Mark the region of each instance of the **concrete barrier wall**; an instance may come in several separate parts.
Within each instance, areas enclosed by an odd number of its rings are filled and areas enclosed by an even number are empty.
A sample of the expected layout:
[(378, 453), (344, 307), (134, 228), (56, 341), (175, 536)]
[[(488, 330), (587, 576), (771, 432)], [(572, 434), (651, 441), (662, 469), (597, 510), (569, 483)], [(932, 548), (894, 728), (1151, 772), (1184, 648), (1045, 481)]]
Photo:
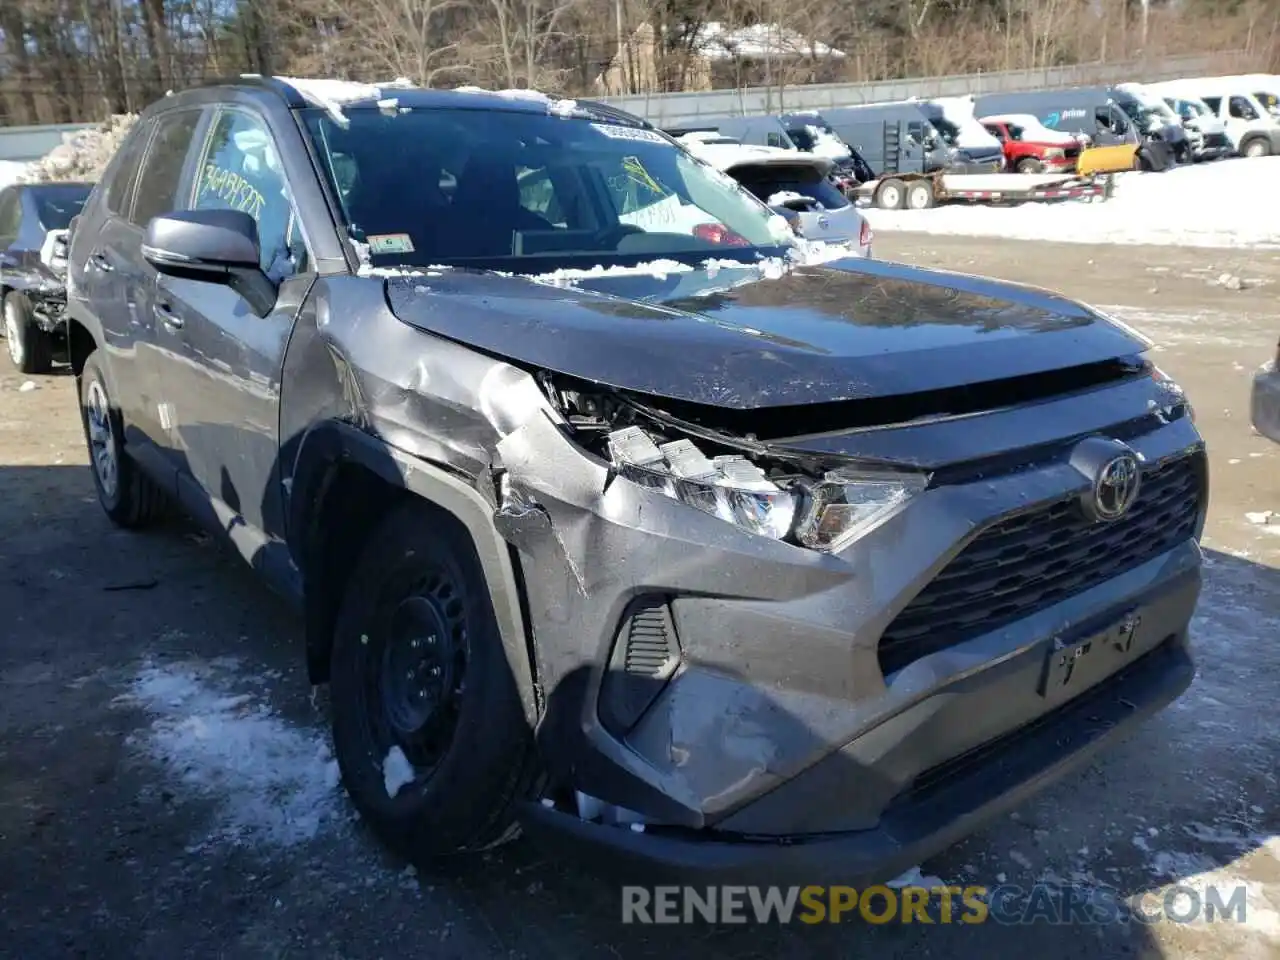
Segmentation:
[(701, 117), (733, 115), (760, 115), (792, 110), (819, 110), (824, 108), (903, 99), (1019, 91), (1133, 81), (1148, 82), (1239, 71), (1222, 69), (1223, 63), (1240, 63), (1244, 55), (1221, 54), (1214, 56), (1177, 57), (1148, 62), (1096, 63), (1043, 69), (855, 83), (809, 85), (780, 88), (754, 88), (601, 98), (607, 103), (639, 115), (660, 126), (695, 121)]
[(18, 126), (0, 127), (0, 161), (30, 161), (40, 158), (62, 142), (62, 134), (72, 132), (94, 125), (90, 124), (59, 124), (52, 125)]

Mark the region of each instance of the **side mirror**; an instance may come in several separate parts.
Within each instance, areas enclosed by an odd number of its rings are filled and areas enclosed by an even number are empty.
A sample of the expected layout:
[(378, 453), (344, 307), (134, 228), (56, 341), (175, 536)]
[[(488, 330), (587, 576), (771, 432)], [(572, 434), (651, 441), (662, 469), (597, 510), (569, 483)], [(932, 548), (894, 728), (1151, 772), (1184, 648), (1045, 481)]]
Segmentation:
[(156, 217), (149, 222), (142, 248), (143, 257), (163, 274), (215, 281), (230, 271), (257, 268), (260, 260), (260, 248), (256, 223), (248, 213), (230, 210), (176, 211)]
[(256, 221), (247, 213), (231, 210), (174, 211), (154, 218), (148, 224), (141, 250), (143, 257), (162, 274), (173, 277), (228, 285), (243, 297), (258, 316), (266, 316), (275, 306), (277, 287), (262, 271), (260, 265), (260, 246)]

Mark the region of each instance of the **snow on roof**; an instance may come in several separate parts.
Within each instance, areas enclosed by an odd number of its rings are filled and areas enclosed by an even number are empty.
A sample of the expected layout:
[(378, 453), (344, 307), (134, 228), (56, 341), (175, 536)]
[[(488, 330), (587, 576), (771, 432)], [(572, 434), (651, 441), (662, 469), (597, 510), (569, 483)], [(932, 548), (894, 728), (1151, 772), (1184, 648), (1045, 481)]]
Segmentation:
[(830, 166), (830, 161), (815, 154), (775, 147), (734, 143), (705, 142), (697, 140), (687, 140), (682, 137), (681, 141), (688, 151), (720, 171), (727, 171), (746, 164), (780, 162), (806, 164), (822, 167)]
[[(274, 78), (291, 86), (309, 102), (326, 110), (337, 123), (345, 126), (347, 121), (342, 109), (345, 105), (366, 101), (374, 101), (382, 108), (396, 109), (397, 101), (386, 94), (397, 90), (416, 89), (417, 85), (405, 78), (374, 84), (326, 78), (302, 78), (281, 76)], [(451, 92), (490, 96), (545, 105), (548, 112), (558, 116), (569, 116), (578, 109), (577, 101), (570, 99), (557, 97), (532, 89), (489, 90), (473, 86), (461, 86)]]
[(694, 40), (694, 48), (707, 59), (726, 59), (771, 56), (810, 56), (844, 58), (845, 54), (820, 41), (807, 39), (798, 32), (777, 24), (758, 24), (746, 27), (730, 28), (721, 22), (709, 21), (699, 29)]

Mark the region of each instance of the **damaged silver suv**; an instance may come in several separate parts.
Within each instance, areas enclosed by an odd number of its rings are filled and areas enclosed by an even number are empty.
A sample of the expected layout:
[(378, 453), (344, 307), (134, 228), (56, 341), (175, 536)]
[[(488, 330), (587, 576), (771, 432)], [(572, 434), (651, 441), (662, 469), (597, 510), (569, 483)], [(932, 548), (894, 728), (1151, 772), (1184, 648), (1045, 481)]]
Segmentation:
[(1187, 629), (1198, 596), (1207, 478), (1204, 451), (1183, 393), (1143, 356), (1150, 344), (1087, 307), (1039, 290), (881, 262), (825, 259), (757, 200), (642, 121), (600, 105), (521, 94), (251, 78), (173, 94), (145, 112), (90, 199), (70, 241), (70, 345), (99, 499), (114, 522), (137, 527), (174, 502), (224, 538), (303, 613), (311, 680), (330, 684), (335, 745), (347, 791), (376, 833), (415, 859), (484, 848), (524, 830), (635, 877), (855, 883), (890, 877), (976, 828), (1173, 700), (1193, 677)]

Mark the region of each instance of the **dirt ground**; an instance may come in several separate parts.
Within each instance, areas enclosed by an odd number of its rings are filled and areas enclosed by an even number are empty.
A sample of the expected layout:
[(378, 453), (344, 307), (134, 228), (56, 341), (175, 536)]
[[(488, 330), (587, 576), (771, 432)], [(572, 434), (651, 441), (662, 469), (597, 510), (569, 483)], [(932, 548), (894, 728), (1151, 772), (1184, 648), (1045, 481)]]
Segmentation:
[(1248, 377), (1276, 349), (1280, 263), (1274, 254), (1041, 244), (886, 234), (876, 238), (877, 255), (1057, 288), (1108, 309), (1155, 340), (1160, 364), (1188, 388), (1212, 452), (1212, 507), (1206, 534), (1206, 585), (1195, 627), (1201, 674), (1187, 695), (1098, 763), (922, 868), (955, 884), (1030, 884), (1037, 879), (1135, 895), (1175, 884), (1245, 890), (1245, 923), (976, 926), (623, 927), (617, 890), (520, 842), (440, 876), (416, 875), (377, 850), (339, 790), (328, 752), (324, 695), (313, 697), (302, 670), (299, 627), (230, 554), (180, 523), (145, 535), (114, 531), (95, 503), (69, 377), (0, 376), (0, 866), (0, 955), (19, 957), (319, 957), (591, 957), (614, 958), (955, 957), (1057, 960), (1070, 957), (1262, 958), (1280, 956), (1280, 822), (1274, 800), (1280, 743), (1273, 718), (1280, 677), (1280, 526), (1254, 522), (1280, 505), (1280, 449), (1253, 435), (1248, 424)]

